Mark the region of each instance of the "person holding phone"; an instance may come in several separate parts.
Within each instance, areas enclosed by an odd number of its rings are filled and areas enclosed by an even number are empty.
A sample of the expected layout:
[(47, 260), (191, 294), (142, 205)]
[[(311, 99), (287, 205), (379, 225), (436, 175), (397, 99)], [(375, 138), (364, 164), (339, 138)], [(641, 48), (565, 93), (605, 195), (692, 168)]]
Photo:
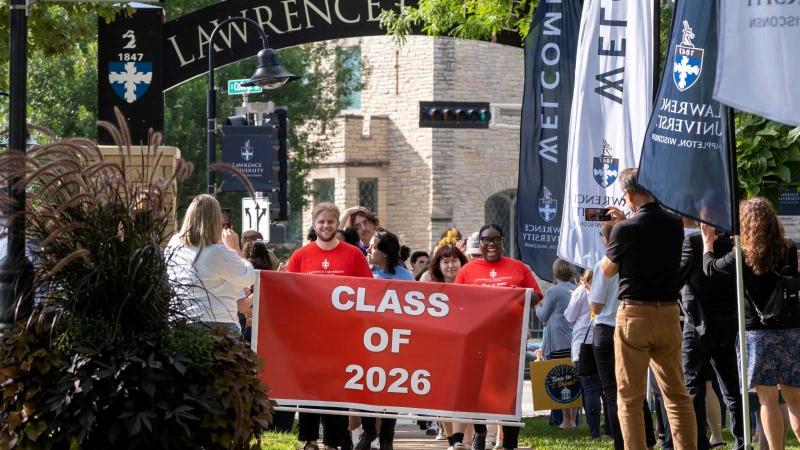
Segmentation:
[(605, 257), (601, 261), (602, 276), (609, 278), (619, 274), (619, 306), (614, 337), (614, 348), (619, 420), (626, 449), (641, 449), (646, 447), (645, 426), (640, 407), (645, 397), (645, 383), (648, 366), (652, 367), (665, 401), (676, 450), (695, 449), (697, 444), (697, 428), (692, 400), (686, 389), (681, 361), (680, 292), (681, 280), (679, 271), (683, 241), (683, 225), (680, 217), (664, 209), (648, 191), (637, 182), (638, 169), (630, 168), (622, 171), (618, 179), (627, 203), (635, 213), (628, 219), (619, 209), (612, 209), (615, 224), (612, 230)]
[(231, 228), (223, 229), (222, 211), (217, 200), (209, 194), (202, 194), (195, 197), (187, 209), (181, 228), (170, 240), (165, 250), (169, 279), (177, 288), (178, 295), (191, 300), (188, 315), (208, 327), (222, 327), (228, 330), (231, 335), (242, 336), (239, 326), (237, 301), (244, 290), (255, 284), (256, 274), (252, 266), (242, 258), (238, 235)]

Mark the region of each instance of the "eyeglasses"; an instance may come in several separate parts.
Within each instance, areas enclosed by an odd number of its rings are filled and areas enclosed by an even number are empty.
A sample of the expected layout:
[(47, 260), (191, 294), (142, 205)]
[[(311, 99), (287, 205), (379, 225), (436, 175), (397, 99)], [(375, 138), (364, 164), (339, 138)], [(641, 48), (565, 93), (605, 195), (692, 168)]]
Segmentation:
[(488, 245), (493, 243), (496, 245), (500, 245), (503, 241), (503, 237), (499, 236), (494, 236), (496, 237), (481, 237), (479, 242), (483, 245)]

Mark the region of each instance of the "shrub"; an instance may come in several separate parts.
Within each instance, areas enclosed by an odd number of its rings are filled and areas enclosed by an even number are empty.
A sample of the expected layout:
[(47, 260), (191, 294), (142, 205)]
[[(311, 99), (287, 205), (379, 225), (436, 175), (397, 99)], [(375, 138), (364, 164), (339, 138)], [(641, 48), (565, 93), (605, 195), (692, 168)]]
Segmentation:
[(139, 158), (132, 155), (127, 130), (118, 111), (119, 128), (101, 123), (116, 139), (119, 163), (106, 160), (97, 145), (83, 138), (57, 142), (32, 149), (27, 156), (9, 153), (0, 155), (0, 178), (12, 180), (13, 170), (25, 167), (25, 176), (21, 182), (28, 193), (26, 208), (27, 240), (33, 244), (37, 304), (29, 318), (5, 335), (0, 346), (0, 448), (106, 449), (113, 448), (182, 449), (248, 448), (269, 422), (272, 407), (265, 388), (258, 380), (260, 361), (250, 349), (221, 330), (207, 330), (189, 322), (184, 313), (193, 300), (177, 295), (183, 287), (170, 284), (161, 248), (181, 182), (191, 174), (191, 165), (178, 160), (171, 178), (160, 178), (155, 169), (162, 157), (159, 134), (152, 134), (140, 168), (132, 167)]

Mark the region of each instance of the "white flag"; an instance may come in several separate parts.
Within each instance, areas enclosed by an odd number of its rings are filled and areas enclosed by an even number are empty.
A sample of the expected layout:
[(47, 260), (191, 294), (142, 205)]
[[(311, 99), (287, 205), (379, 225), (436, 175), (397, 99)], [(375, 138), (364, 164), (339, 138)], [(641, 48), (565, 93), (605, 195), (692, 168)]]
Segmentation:
[(568, 158), (562, 222), (558, 253), (560, 257), (582, 267), (590, 268), (606, 254), (599, 233), (602, 222), (588, 222), (584, 220), (584, 208), (624, 207), (624, 202), (617, 178), (623, 169), (637, 167), (652, 105), (654, 52), (653, 2), (648, 0), (586, 0), (584, 4), (578, 48), (568, 148)]
[(797, 82), (800, 71), (800, 6), (794, 1), (739, 0), (721, 2), (719, 52), (714, 93), (714, 98), (737, 109), (753, 113), (779, 122), (800, 126), (800, 89)]

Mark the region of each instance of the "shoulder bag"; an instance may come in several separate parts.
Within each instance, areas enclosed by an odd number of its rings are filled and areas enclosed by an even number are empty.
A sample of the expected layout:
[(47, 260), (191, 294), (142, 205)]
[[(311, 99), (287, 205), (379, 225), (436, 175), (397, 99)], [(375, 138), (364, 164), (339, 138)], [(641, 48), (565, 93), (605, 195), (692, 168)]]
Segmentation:
[(589, 332), (593, 326), (594, 318), (590, 323), (585, 335), (584, 340), (579, 349), (578, 368), (578, 376), (593, 376), (598, 374), (598, 372), (595, 357), (593, 350), (593, 344), (586, 342)]

